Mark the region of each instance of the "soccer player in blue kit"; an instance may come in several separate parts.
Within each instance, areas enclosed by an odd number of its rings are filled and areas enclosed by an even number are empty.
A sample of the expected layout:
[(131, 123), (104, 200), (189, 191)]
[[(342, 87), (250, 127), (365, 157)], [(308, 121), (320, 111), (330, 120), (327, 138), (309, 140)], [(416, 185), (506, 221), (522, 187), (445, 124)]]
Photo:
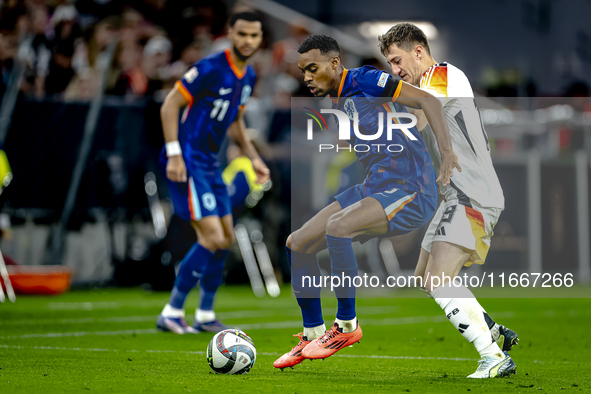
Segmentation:
[[(315, 254), (328, 248), (333, 276), (354, 278), (359, 272), (352, 246), (353, 239), (364, 241), (377, 236), (390, 236), (408, 233), (428, 222), (434, 214), (437, 203), (437, 182), (448, 184), (455, 168), (461, 171), (451, 144), (451, 139), (440, 102), (432, 95), (372, 67), (366, 66), (348, 70), (341, 64), (340, 47), (336, 40), (326, 35), (311, 35), (299, 47), (299, 67), (303, 73), (304, 81), (312, 94), (318, 97), (331, 96), (333, 107), (347, 113), (350, 117), (357, 111), (360, 133), (373, 134), (376, 128), (376, 111), (406, 112), (402, 105), (423, 109), (436, 137), (442, 160), (439, 177), (437, 181), (429, 152), (416, 127), (408, 128), (415, 140), (409, 138), (400, 131), (392, 133), (392, 139), (387, 141), (385, 132), (378, 140), (372, 141), (370, 152), (357, 152), (357, 157), (366, 168), (367, 176), (363, 183), (355, 186), (336, 196), (334, 201), (287, 238), (286, 246), (292, 273), (292, 285), (302, 312), (304, 332), (299, 334), (300, 342), (273, 363), (276, 368), (292, 367), (306, 359), (323, 359), (361, 339), (362, 332), (356, 316), (354, 288), (341, 287), (334, 290), (339, 303), (335, 321), (330, 330), (326, 330), (322, 313), (319, 287), (304, 287), (302, 281), (303, 276), (321, 276)], [(378, 146), (395, 143), (405, 148), (394, 153)], [(388, 101), (383, 105), (366, 105), (374, 97), (383, 97)], [(361, 140), (353, 135), (349, 143), (354, 146)]]
[[(179, 268), (169, 302), (165, 306), (156, 322), (158, 330), (180, 334), (204, 332), (218, 332), (228, 328), (215, 317), (213, 304), (216, 292), (222, 282), (224, 261), (233, 242), (234, 236), (231, 203), (222, 177), (218, 154), (226, 134), (230, 135), (252, 162), (259, 183), (267, 182), (270, 172), (245, 134), (244, 107), (254, 88), (255, 76), (253, 68), (247, 64), (248, 59), (255, 53), (262, 41), (262, 24), (259, 16), (251, 11), (234, 14), (230, 19), (228, 36), (232, 43), (232, 48), (202, 59), (189, 69), (167, 96), (161, 108), (162, 125), (166, 144), (161, 157), (161, 163), (166, 169), (166, 175), (175, 211), (182, 219), (190, 221), (197, 234), (198, 240), (185, 256)], [(184, 304), (188, 293), (200, 281), (200, 298), (193, 325), (189, 326), (184, 317)]]

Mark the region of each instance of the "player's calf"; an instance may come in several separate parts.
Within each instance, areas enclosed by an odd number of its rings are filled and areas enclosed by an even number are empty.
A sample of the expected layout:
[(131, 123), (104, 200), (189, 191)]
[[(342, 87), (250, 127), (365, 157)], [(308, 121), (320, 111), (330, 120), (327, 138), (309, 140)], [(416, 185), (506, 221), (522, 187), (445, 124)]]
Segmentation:
[(493, 339), (488, 325), (484, 317), (483, 309), (469, 289), (462, 285), (453, 284), (452, 282), (448, 282), (432, 291), (430, 295), (444, 311), (447, 317), (450, 321), (463, 337), (473, 344), (482, 357), (489, 356), (496, 359), (500, 359), (504, 357), (502, 351)]

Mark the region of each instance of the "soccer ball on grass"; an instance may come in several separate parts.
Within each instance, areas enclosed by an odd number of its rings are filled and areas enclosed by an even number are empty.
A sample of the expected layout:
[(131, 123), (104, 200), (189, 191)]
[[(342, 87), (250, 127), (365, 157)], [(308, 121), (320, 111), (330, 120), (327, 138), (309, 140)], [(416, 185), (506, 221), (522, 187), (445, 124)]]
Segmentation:
[(209, 365), (214, 372), (226, 374), (247, 374), (254, 365), (256, 358), (256, 349), (252, 340), (246, 333), (237, 329), (230, 329), (219, 332), (215, 335), (210, 342), (207, 349), (207, 358)]

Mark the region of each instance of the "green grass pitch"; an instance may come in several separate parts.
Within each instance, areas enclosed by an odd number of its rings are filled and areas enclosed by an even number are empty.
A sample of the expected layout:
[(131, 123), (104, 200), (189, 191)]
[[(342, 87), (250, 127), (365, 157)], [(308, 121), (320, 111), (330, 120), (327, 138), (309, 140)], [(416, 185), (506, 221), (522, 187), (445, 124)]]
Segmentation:
[[(283, 286), (281, 297), (257, 299), (247, 286), (223, 286), (216, 302), (218, 315), (225, 323), (240, 327), (252, 337), (258, 352), (256, 364), (248, 375), (215, 375), (210, 370), (204, 354), (212, 334), (182, 335), (155, 332), (155, 319), (168, 298), (168, 293), (147, 292), (141, 289), (113, 289), (73, 292), (53, 297), (18, 296), (16, 304), (0, 304), (0, 393), (33, 393), (106, 392), (110, 393), (161, 392), (165, 393), (188, 392), (298, 393), (414, 392), (418, 393), (501, 392), (590, 392), (591, 385), (591, 300), (587, 298), (481, 298), (481, 303), (493, 318), (519, 333), (521, 341), (510, 353), (517, 364), (517, 375), (502, 379), (472, 380), (465, 378), (477, 368), (478, 353), (453, 328), (437, 305), (417, 290), (402, 290), (393, 298), (358, 298), (358, 317), (364, 333), (362, 343), (342, 350), (334, 356), (323, 361), (306, 361), (292, 370), (278, 371), (271, 365), (275, 359), (296, 344), (297, 339), (291, 336), (301, 331), (301, 317), (296, 301), (290, 297), (289, 287)], [(323, 303), (326, 323), (330, 324), (335, 314), (336, 300), (324, 299)], [(197, 293), (192, 293), (188, 299), (187, 314), (190, 323), (197, 303)], [(579, 295), (591, 292), (588, 287), (571, 289)]]

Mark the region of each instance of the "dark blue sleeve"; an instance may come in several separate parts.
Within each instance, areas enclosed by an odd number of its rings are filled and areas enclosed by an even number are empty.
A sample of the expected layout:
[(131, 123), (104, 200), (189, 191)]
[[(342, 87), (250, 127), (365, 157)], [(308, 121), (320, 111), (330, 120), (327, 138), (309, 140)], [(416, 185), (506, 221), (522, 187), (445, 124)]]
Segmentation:
[(213, 75), (215, 68), (209, 59), (203, 59), (192, 66), (183, 76), (181, 80), (177, 82), (176, 86), (188, 102), (192, 103), (194, 97), (202, 91), (213, 84), (215, 80)]
[(397, 98), (399, 93), (402, 82), (400, 79), (396, 79), (386, 72), (381, 71), (374, 67), (368, 66), (362, 66), (358, 71), (354, 77), (359, 86), (366, 96), (375, 97), (390, 97), (394, 99)]

